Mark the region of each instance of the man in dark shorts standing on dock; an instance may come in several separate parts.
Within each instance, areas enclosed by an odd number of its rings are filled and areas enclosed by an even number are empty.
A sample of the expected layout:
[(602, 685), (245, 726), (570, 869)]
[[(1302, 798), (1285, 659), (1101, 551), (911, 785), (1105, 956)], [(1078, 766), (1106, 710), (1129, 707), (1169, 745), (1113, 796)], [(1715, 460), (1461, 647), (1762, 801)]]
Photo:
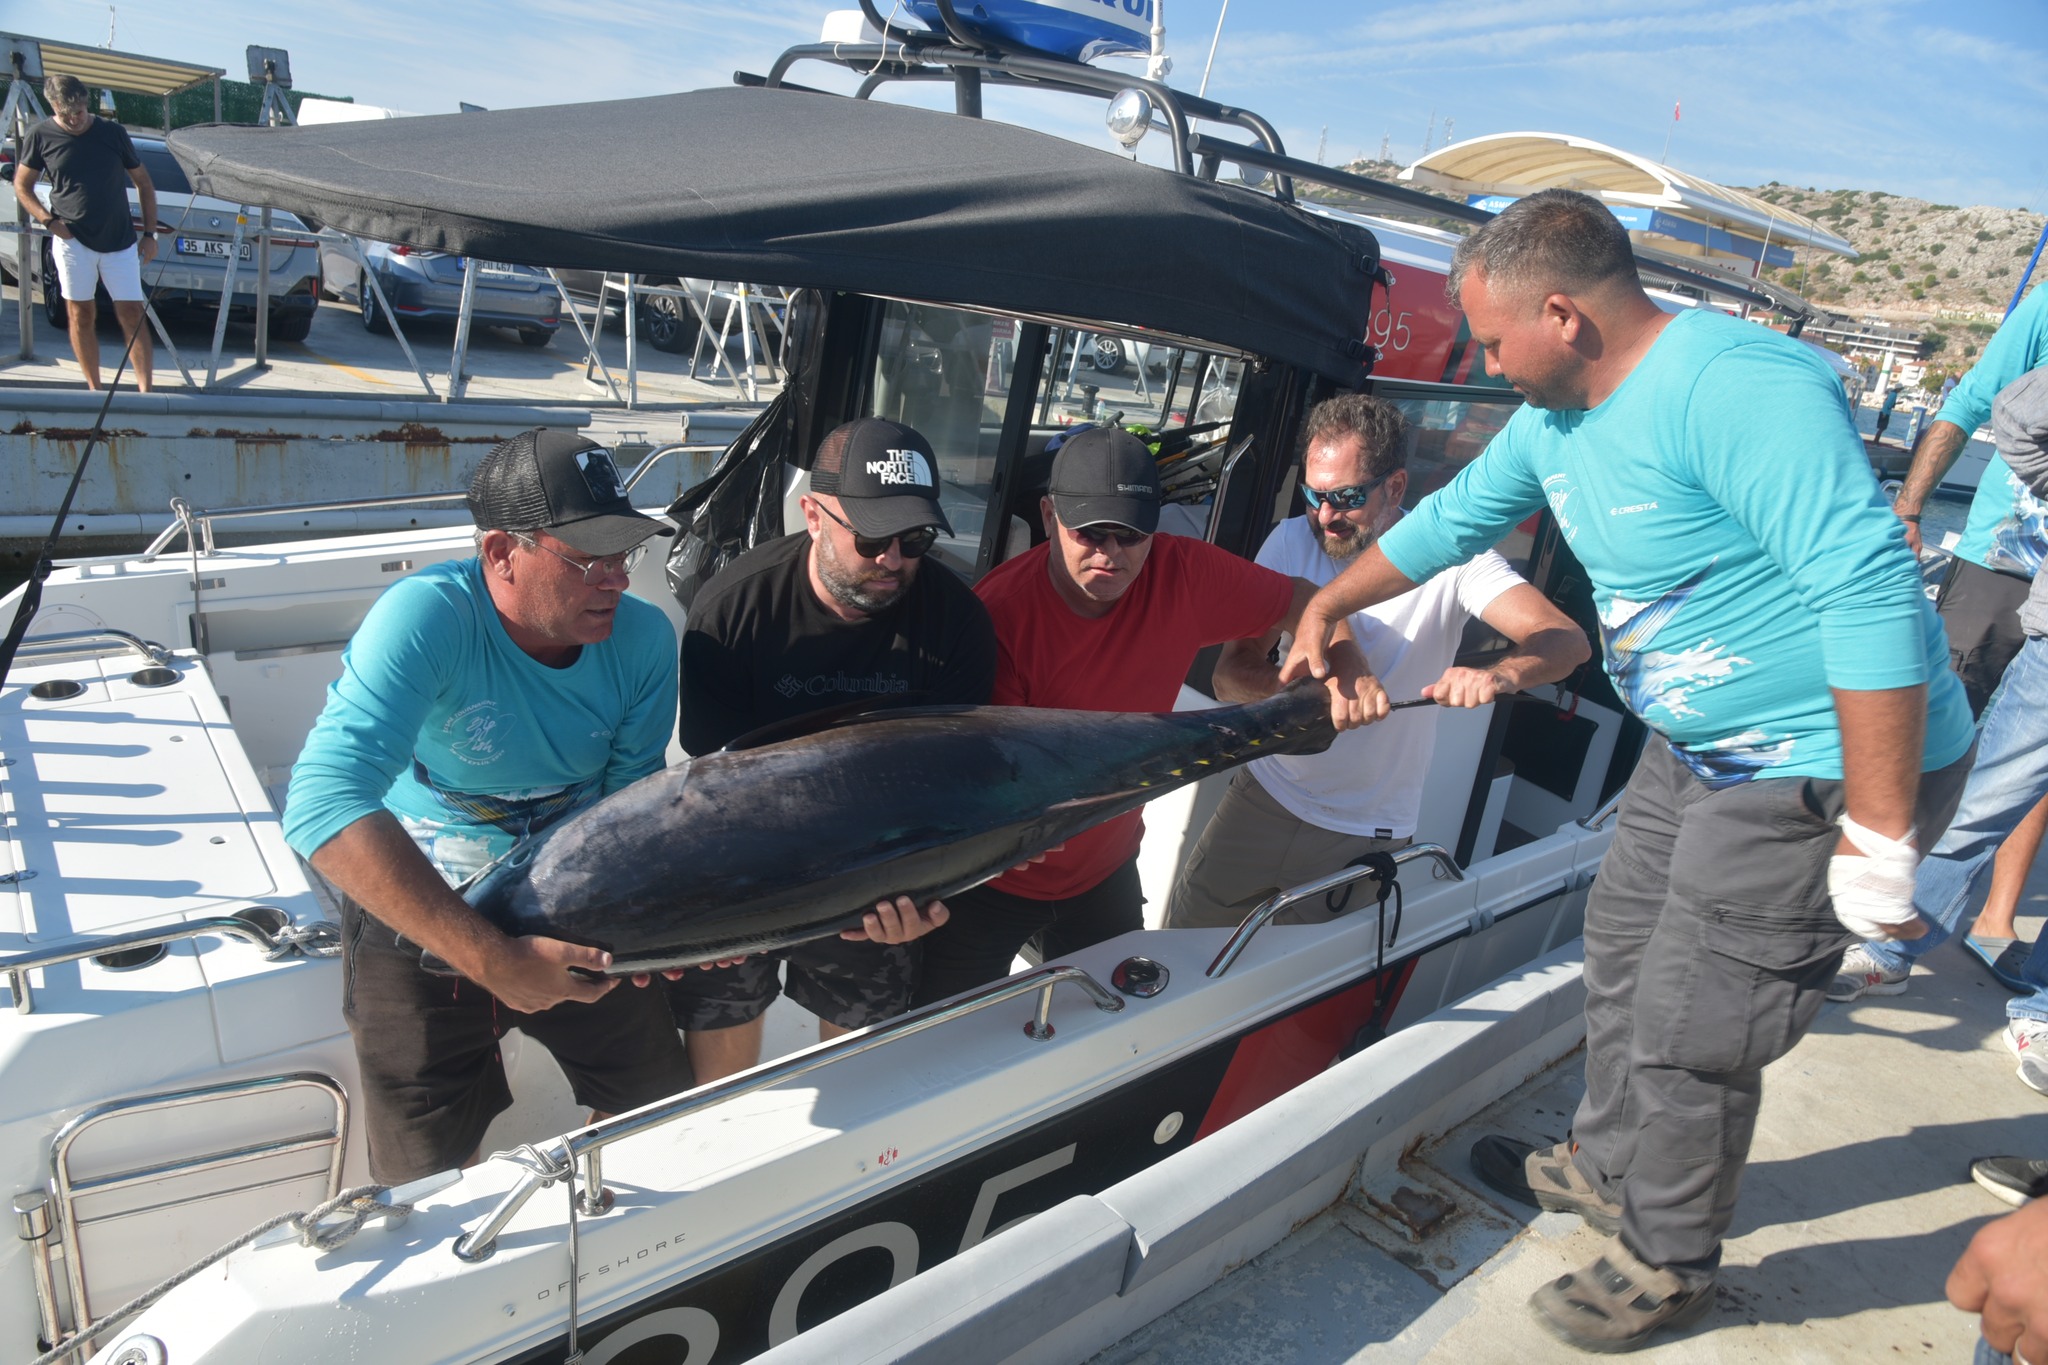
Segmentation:
[[(1156, 533), (1162, 492), (1153, 455), (1136, 437), (1120, 429), (1094, 428), (1073, 435), (1057, 452), (1041, 510), (1049, 540), (988, 573), (975, 587), (994, 619), (1001, 654), (993, 698), (1000, 705), (1111, 711), (1170, 711), (1200, 648), (1292, 627), (1314, 588), (1195, 539)], [(1087, 830), (1038, 862), (955, 896), (953, 922), (928, 939), (918, 1001), (932, 1001), (1005, 976), (1019, 948), (1042, 933), (1045, 957), (1061, 956), (1144, 925), (1137, 853), (1143, 829), (1140, 812), (1130, 812)], [(1385, 694), (1363, 669), (1363, 659), (1347, 640), (1331, 683), (1333, 718), (1344, 729), (1387, 715)]]
[[(617, 1113), (689, 1088), (688, 1067), (659, 992), (573, 974), (608, 966), (609, 954), (580, 944), (500, 933), (455, 892), (519, 842), (662, 767), (674, 697), (674, 633), (658, 608), (625, 594), (629, 568), (648, 538), (674, 531), (630, 507), (608, 451), (567, 433), (534, 430), (501, 443), (481, 462), (468, 492), (479, 554), (422, 568), (384, 591), (346, 649), (338, 678), (293, 770), (283, 824), (288, 843), (343, 893), (344, 1015), (356, 1043), (372, 1174), (386, 1184), (406, 1182), (471, 1161), (491, 1120), (511, 1103), (498, 1038), (515, 1027), (549, 1049), (568, 1075), (577, 1101), (599, 1114)], [(422, 949), (447, 963), (455, 977), (422, 969)]]
[[(145, 325), (140, 267), (156, 255), (157, 202), (154, 187), (124, 127), (90, 112), (85, 86), (72, 75), (51, 76), (44, 88), (54, 116), (31, 127), (24, 142), (14, 181), (15, 195), (30, 216), (50, 230), (60, 289), (67, 304), (70, 340), (89, 389), (99, 390), (101, 370), (96, 328), (96, 291), (103, 283), (113, 303), (132, 357), (138, 390), (149, 393), (153, 380), (153, 347)], [(138, 242), (126, 194), (131, 182), (137, 191), (144, 228)], [(45, 172), (50, 177), (51, 205), (45, 209), (33, 190)], [(21, 275), (27, 279), (33, 266), (23, 261)]]
[[(811, 472), (810, 492), (802, 498), (805, 528), (741, 555), (710, 580), (695, 598), (681, 648), (680, 742), (691, 756), (709, 754), (760, 728), (862, 703), (982, 704), (988, 701), (996, 670), (996, 643), (987, 612), (968, 585), (927, 553), (949, 524), (939, 503), (936, 458), (925, 437), (903, 424), (872, 418), (849, 423), (825, 435)], [(935, 900), (921, 913), (907, 896), (870, 911), (863, 929), (682, 976), (667, 988), (700, 1084), (745, 1069), (759, 1060), (765, 1012), (781, 988), (777, 974), (786, 967), (790, 997), (819, 1018), (821, 1039), (879, 1022), (908, 1007), (918, 963), (916, 939), (946, 921), (947, 907)]]
[(1707, 1312), (1758, 1110), (1762, 1072), (1810, 1030), (1844, 948), (1857, 937), (1913, 931), (1913, 867), (1951, 819), (1974, 740), (1967, 707), (1911, 556), (1892, 527), (1838, 383), (1805, 345), (1707, 309), (1668, 315), (1643, 293), (1626, 231), (1598, 199), (1551, 189), (1521, 199), (1459, 245), (1450, 280), (1491, 374), (1504, 375), (1527, 400), (1477, 460), (1393, 528), (1309, 605), (1284, 677), (1312, 665), (1324, 630), (1353, 610), (1396, 596), (1482, 549), (1547, 505), (1593, 586), (1607, 668), (1627, 706), (1654, 731), (1630, 780), (1585, 915), (1586, 1091), (1567, 1140), (1542, 1150), (1495, 1135), (1475, 1144), (1472, 1163), (1484, 1183), (1520, 1201), (1577, 1213), (1614, 1236), (1593, 1263), (1538, 1290), (1530, 1305), (1547, 1330), (1584, 1350), (1628, 1351)]

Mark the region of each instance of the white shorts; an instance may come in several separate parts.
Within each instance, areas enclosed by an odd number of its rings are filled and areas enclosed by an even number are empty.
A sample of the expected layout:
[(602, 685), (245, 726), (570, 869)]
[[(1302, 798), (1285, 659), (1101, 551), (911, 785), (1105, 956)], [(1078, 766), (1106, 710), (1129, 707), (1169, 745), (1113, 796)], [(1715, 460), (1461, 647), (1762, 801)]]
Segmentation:
[(126, 301), (141, 302), (144, 298), (141, 281), (138, 244), (133, 244), (121, 251), (106, 253), (94, 251), (73, 240), (53, 236), (51, 240), (61, 292), (64, 299), (72, 301), (89, 301), (95, 298), (95, 285), (104, 282), (109, 298), (117, 302)]

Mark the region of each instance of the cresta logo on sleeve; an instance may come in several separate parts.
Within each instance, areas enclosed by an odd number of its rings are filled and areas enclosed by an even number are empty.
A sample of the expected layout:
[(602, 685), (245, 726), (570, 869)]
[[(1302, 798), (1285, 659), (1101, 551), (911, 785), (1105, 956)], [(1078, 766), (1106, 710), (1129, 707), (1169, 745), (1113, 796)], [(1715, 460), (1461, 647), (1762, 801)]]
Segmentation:
[(909, 486), (924, 489), (935, 489), (936, 481), (928, 459), (919, 451), (892, 449), (886, 452), (887, 458), (867, 461), (864, 468), (884, 486)]

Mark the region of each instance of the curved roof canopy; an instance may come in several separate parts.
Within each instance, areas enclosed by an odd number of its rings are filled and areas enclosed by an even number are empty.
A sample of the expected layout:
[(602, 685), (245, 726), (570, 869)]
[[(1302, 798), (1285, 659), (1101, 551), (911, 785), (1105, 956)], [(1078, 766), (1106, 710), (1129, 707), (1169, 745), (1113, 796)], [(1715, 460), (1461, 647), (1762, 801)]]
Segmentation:
[(353, 234), (502, 261), (849, 290), (1028, 314), (1069, 316), (1168, 332), (1293, 363), (1346, 383), (1358, 380), (1377, 244), (1367, 230), (1318, 218), (1264, 195), (1165, 171), (1023, 128), (924, 110), (789, 89), (727, 88), (632, 100), (300, 128), (207, 127), (175, 131), (168, 142), (202, 193), (304, 213)]
[(1464, 140), (1429, 154), (1401, 172), (1401, 179), (1470, 195), (1498, 194), (1520, 196), (1551, 188), (1570, 188), (1596, 195), (1609, 204), (1660, 209), (1672, 215), (1775, 244), (1812, 247), (1852, 257), (1857, 254), (1852, 244), (1808, 219), (1748, 194), (1678, 171), (1648, 159), (1586, 139), (1541, 132), (1510, 132)]
[(37, 40), (45, 75), (72, 75), (88, 86), (156, 96), (169, 96), (225, 76), (222, 69), (44, 39)]

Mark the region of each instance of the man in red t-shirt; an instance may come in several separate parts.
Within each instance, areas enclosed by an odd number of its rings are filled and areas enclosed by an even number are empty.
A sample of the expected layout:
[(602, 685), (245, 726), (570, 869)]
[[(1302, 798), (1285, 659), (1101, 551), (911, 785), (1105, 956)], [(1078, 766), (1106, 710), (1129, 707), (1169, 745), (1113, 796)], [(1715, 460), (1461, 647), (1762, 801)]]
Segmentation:
[[(1170, 711), (1199, 649), (1293, 627), (1315, 589), (1199, 540), (1156, 533), (1162, 492), (1153, 455), (1140, 440), (1121, 429), (1092, 428), (1072, 435), (1058, 451), (1041, 509), (1049, 541), (989, 572), (976, 586), (997, 628), (998, 658), (993, 704), (1106, 711)], [(950, 899), (952, 921), (929, 936), (916, 1001), (933, 1001), (1005, 976), (1019, 947), (1039, 933), (1046, 958), (1058, 957), (1142, 926), (1142, 897), (1136, 859), (1142, 832), (1141, 812), (1129, 812), (1080, 834), (1042, 859)], [(1387, 700), (1354, 647), (1347, 647), (1328, 678), (1334, 723), (1346, 730), (1387, 715)]]

